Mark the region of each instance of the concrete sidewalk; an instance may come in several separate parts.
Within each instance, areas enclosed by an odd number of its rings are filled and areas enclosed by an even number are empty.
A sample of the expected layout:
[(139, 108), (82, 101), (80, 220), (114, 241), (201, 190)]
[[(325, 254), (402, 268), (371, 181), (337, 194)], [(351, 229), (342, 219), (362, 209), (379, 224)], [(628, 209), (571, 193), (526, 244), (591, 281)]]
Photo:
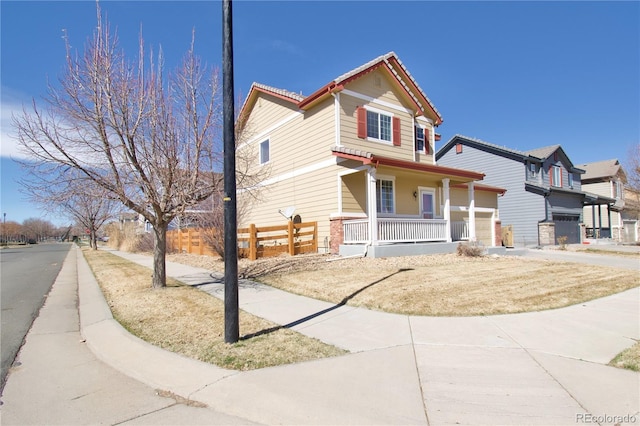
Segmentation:
[[(0, 413), (2, 425), (168, 425), (209, 425), (252, 424), (249, 420), (226, 415), (209, 408), (200, 408), (186, 405), (183, 401), (170, 395), (160, 396), (155, 387), (146, 385), (98, 360), (81, 335), (78, 305), (78, 281), (85, 290), (99, 292), (81, 253), (74, 245), (67, 256), (62, 268), (9, 373), (3, 393)], [(145, 351), (135, 353), (136, 344), (129, 344), (127, 333), (114, 321), (106, 318), (111, 315), (103, 299), (87, 295), (81, 303), (85, 316), (93, 309), (88, 321), (102, 315), (104, 324), (114, 322), (97, 341), (109, 340), (109, 332), (117, 334), (110, 344), (124, 357), (143, 357), (153, 361), (154, 348), (150, 347)], [(154, 371), (161, 379), (162, 375)]]
[[(160, 350), (131, 336), (114, 321), (89, 269), (78, 249), (79, 308), (83, 335), (92, 351), (105, 363), (153, 388), (159, 388), (207, 405), (209, 411), (232, 420), (272, 424), (568, 424), (640, 422), (640, 374), (605, 366), (611, 358), (640, 338), (640, 291), (636, 289), (572, 307), (536, 313), (466, 318), (418, 317), (380, 313), (347, 306), (336, 306), (246, 281), (240, 282), (240, 303), (242, 309), (280, 324), (297, 323), (292, 329), (353, 352), (345, 356), (241, 373), (222, 369)], [(223, 296), (222, 279), (205, 270), (168, 262), (167, 274), (219, 297)], [(114, 253), (150, 268), (151, 257), (119, 252)]]

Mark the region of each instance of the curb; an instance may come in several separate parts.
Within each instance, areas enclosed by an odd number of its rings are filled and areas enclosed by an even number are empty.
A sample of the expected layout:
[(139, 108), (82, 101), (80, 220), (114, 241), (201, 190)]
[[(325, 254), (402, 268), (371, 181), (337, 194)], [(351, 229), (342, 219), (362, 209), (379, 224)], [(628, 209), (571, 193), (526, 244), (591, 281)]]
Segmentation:
[[(115, 320), (100, 288), (80, 249), (76, 248), (77, 258), (79, 314), (80, 320), (80, 332), (87, 345), (97, 358), (126, 375), (154, 388), (168, 391), (188, 399), (194, 393), (224, 378), (238, 374), (238, 371), (224, 369), (156, 347), (132, 335)], [(206, 404), (208, 401), (197, 401)]]

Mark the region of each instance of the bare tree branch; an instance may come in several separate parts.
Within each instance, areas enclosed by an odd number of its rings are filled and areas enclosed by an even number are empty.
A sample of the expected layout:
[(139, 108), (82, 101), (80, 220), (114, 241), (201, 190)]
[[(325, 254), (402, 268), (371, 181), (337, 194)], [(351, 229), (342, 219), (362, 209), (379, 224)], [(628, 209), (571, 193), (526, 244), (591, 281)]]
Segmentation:
[(175, 217), (211, 196), (216, 188), (213, 175), (216, 160), (215, 141), (219, 138), (220, 112), (218, 72), (204, 67), (194, 53), (194, 41), (175, 73), (165, 75), (162, 52), (158, 53), (157, 64), (151, 54), (146, 62), (142, 34), (139, 43), (139, 58), (131, 64), (118, 46), (117, 36), (111, 34), (108, 24), (104, 23), (98, 6), (96, 30), (81, 55), (73, 54), (69, 41), (65, 39), (67, 65), (57, 88), (50, 84), (43, 111), (34, 101), (32, 110), (13, 118), (21, 146), (38, 167), (68, 167), (106, 191), (128, 208), (140, 214), (153, 225), (155, 241), (153, 287), (164, 287), (166, 282), (165, 260), (167, 227)]

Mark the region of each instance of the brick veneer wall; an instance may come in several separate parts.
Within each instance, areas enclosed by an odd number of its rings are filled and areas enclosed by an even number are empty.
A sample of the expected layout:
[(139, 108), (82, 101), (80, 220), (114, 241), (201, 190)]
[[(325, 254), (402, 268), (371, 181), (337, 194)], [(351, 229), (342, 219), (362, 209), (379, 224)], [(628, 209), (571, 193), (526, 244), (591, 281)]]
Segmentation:
[(329, 245), (331, 254), (338, 254), (340, 245), (344, 243), (344, 233), (343, 222), (347, 220), (354, 219), (362, 219), (362, 217), (341, 216), (339, 217), (334, 217), (330, 218), (330, 241)]
[(498, 247), (502, 246), (502, 233), (501, 220), (496, 220), (494, 224), (494, 233), (495, 237), (494, 242), (494, 246)]

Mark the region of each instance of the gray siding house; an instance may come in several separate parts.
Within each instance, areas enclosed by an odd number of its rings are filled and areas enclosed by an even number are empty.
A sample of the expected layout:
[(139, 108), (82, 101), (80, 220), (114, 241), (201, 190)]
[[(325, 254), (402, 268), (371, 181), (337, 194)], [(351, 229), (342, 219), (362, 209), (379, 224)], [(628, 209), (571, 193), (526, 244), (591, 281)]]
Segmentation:
[[(505, 195), (499, 198), (498, 204), (502, 226), (511, 226), (513, 231), (513, 245), (518, 246), (529, 246), (558, 244), (558, 237), (567, 237), (566, 243), (580, 243), (582, 238), (581, 225), (583, 221), (583, 206), (588, 195), (581, 190), (581, 175), (585, 171), (574, 166), (560, 145), (556, 145), (525, 152), (511, 149), (457, 134), (436, 152), (436, 160), (439, 165), (467, 168), (485, 173), (484, 183), (506, 189)], [(590, 199), (591, 203), (599, 200)]]

